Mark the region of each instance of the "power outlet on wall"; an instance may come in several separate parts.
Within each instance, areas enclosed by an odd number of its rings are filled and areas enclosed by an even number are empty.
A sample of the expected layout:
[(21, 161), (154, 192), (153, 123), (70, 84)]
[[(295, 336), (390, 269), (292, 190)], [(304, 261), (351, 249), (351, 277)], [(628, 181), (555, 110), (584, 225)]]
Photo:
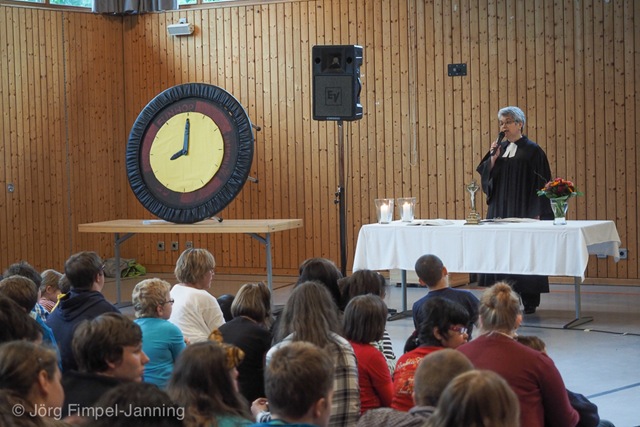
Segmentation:
[(624, 260), (628, 259), (628, 249), (624, 248), (620, 248), (622, 249), (619, 249), (619, 254), (620, 260)]
[(160, 251), (164, 251), (165, 249), (165, 245), (164, 241), (158, 241), (157, 244), (157, 250)]

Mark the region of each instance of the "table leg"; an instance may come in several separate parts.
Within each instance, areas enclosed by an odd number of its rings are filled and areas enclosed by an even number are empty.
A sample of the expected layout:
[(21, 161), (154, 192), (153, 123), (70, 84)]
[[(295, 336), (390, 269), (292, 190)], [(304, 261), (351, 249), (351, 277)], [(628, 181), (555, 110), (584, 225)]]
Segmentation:
[(265, 238), (259, 235), (254, 233), (248, 233), (251, 237), (257, 240), (261, 243), (265, 245), (266, 251), (266, 261), (267, 277), (267, 281), (268, 287), (271, 293), (273, 293), (273, 283), (272, 260), (272, 256), (271, 249), (272, 251), (270, 233), (266, 233)]
[(407, 291), (406, 274), (406, 270), (402, 269), (401, 272), (401, 278), (402, 300), (402, 311), (394, 314), (388, 317), (388, 321), (393, 321), (404, 318), (408, 317), (412, 317), (412, 310), (407, 310)]
[(128, 302), (123, 303), (121, 299), (121, 273), (119, 270), (121, 256), (120, 253), (120, 244), (132, 237), (135, 233), (127, 233), (121, 238), (119, 233), (115, 233), (115, 251), (116, 273), (116, 307), (121, 308), (130, 306), (132, 303)]
[(575, 299), (575, 319), (568, 323), (563, 326), (564, 329), (568, 329), (573, 328), (586, 323), (593, 321), (593, 317), (588, 316), (582, 317), (581, 314), (581, 284), (582, 280), (579, 276), (574, 277)]

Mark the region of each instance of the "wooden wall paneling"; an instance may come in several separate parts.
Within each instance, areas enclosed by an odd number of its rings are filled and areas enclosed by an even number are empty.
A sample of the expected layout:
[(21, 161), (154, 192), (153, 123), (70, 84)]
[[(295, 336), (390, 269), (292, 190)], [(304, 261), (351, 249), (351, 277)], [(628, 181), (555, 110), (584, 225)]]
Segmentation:
[(385, 106), (391, 107), (390, 114), (386, 114), (387, 118), (385, 126), (385, 145), (390, 146), (389, 153), (391, 161), (387, 168), (391, 168), (389, 176), (391, 185), (389, 189), (392, 195), (396, 199), (394, 216), (395, 220), (400, 218), (397, 198), (406, 196), (404, 183), (406, 171), (403, 160), (403, 147), (406, 142), (406, 135), (402, 131), (402, 122), (403, 118), (402, 99), (403, 94), (401, 90), (403, 81), (406, 77), (406, 67), (401, 69), (403, 52), (406, 48), (405, 38), (400, 39), (399, 14), (402, 0), (390, 0), (386, 3), (390, 10), (385, 15), (389, 22), (389, 31), (390, 37), (385, 39), (389, 45), (390, 54), (386, 59), (389, 66), (389, 73), (384, 75), (390, 77), (385, 89)]
[(517, 59), (515, 63), (517, 80), (517, 91), (516, 100), (517, 104), (526, 108), (527, 106), (528, 78), (527, 80), (528, 65), (526, 53), (526, 45), (527, 35), (526, 18), (528, 16), (524, 2), (515, 2), (515, 8), (510, 9), (514, 12), (516, 39), (514, 56), (515, 54)]
[[(454, 178), (451, 183), (452, 187), (449, 199), (451, 214), (453, 218), (465, 218), (465, 200), (465, 156), (466, 152), (463, 133), (465, 117), (468, 117), (464, 109), (463, 95), (462, 90), (463, 82), (466, 78), (453, 78), (448, 78), (451, 85), (451, 93), (449, 97), (451, 104), (449, 116), (450, 120), (447, 127), (451, 133), (451, 138), (446, 139), (448, 156), (453, 163)], [(450, 41), (450, 51), (448, 63), (457, 63), (466, 62), (466, 58), (462, 58), (462, 40), (463, 36), (461, 3), (450, 5), (446, 8), (450, 17), (450, 25), (447, 30)]]
[[(563, 23), (562, 36), (560, 46), (556, 46), (556, 55), (560, 56), (564, 66), (562, 78), (556, 80), (562, 89), (562, 96), (559, 101), (564, 105), (558, 107), (558, 112), (564, 114), (565, 118), (563, 122), (565, 124), (562, 138), (558, 138), (556, 142), (565, 159), (566, 165), (565, 174), (578, 186), (576, 174), (577, 169), (576, 165), (577, 161), (577, 156), (572, 154), (585, 151), (578, 140), (568, 136), (575, 134), (575, 86), (571, 84), (574, 79), (575, 69), (574, 61), (575, 55), (575, 49), (574, 45), (575, 41), (573, 17), (573, 11), (570, 4), (565, 4), (560, 6), (562, 7), (562, 21), (556, 20)], [(579, 218), (579, 212), (578, 205), (580, 201), (576, 199), (572, 203), (572, 211), (569, 218)]]
[[(596, 155), (595, 122), (595, 70), (595, 34), (593, 2), (585, 2), (583, 11), (584, 27), (583, 35), (584, 43), (584, 66), (585, 74), (584, 79), (585, 83), (584, 90), (584, 107), (585, 125), (584, 132), (585, 142), (586, 174), (583, 186), (588, 208), (586, 213), (596, 220), (596, 193), (597, 173), (596, 166), (597, 162)], [(590, 262), (587, 269), (588, 275), (597, 275), (599, 261), (595, 262)]]
[[(544, 67), (544, 101), (542, 105), (542, 111), (538, 110), (538, 140), (543, 149), (552, 151), (553, 164), (557, 165), (558, 159), (556, 148), (557, 128), (560, 124), (558, 121), (556, 99), (554, 94), (556, 69), (554, 42), (554, 3), (547, 1), (544, 5), (543, 11), (544, 21), (544, 51), (543, 55)], [(543, 180), (539, 181), (544, 184)], [(564, 115), (560, 118), (564, 119)]]
[(435, 77), (435, 137), (432, 141), (432, 147), (435, 147), (434, 154), (437, 158), (436, 175), (435, 195), (438, 216), (447, 216), (447, 173), (449, 166), (446, 161), (447, 154), (446, 149), (446, 115), (445, 89), (446, 83), (444, 70), (446, 67), (444, 56), (445, 42), (443, 33), (445, 24), (443, 14), (443, 1), (436, 1), (434, 5), (433, 32), (434, 40), (434, 59), (432, 71)]
[(358, 24), (359, 42), (363, 47), (363, 63), (361, 69), (361, 102), (363, 106), (363, 117), (358, 126), (360, 130), (358, 138), (353, 138), (353, 145), (360, 148), (360, 157), (354, 172), (356, 179), (361, 185), (360, 193), (356, 193), (354, 188), (353, 197), (347, 200), (355, 200), (359, 194), (367, 194), (368, 197), (362, 197), (357, 201), (360, 205), (362, 222), (373, 222), (377, 221), (374, 205), (374, 199), (379, 198), (378, 183), (378, 171), (380, 166), (377, 161), (377, 140), (370, 130), (375, 129), (376, 105), (376, 75), (375, 71), (376, 55), (374, 32), (375, 25), (374, 2), (367, 2), (358, 12)]
[[(593, 41), (594, 45), (594, 91), (596, 96), (595, 101), (594, 116), (595, 140), (594, 138), (596, 163), (595, 174), (595, 190), (596, 200), (594, 212), (597, 219), (602, 219), (606, 218), (607, 204), (606, 199), (607, 183), (606, 164), (607, 166), (605, 143), (604, 137), (606, 118), (605, 111), (601, 108), (610, 108), (611, 107), (605, 94), (605, 40), (604, 42), (605, 34), (604, 13), (602, 5), (598, 2), (594, 2), (594, 18), (593, 33), (594, 37)], [(606, 261), (597, 259), (598, 273), (606, 271)]]
[[(471, 68), (471, 76), (477, 75), (475, 95), (474, 107), (476, 118), (478, 125), (477, 139), (478, 153), (477, 162), (482, 159), (487, 150), (491, 140), (491, 130), (495, 129), (495, 120), (488, 120), (487, 117), (492, 119), (496, 116), (491, 113), (488, 92), (488, 86), (487, 77), (489, 74), (488, 51), (488, 44), (480, 42), (488, 38), (488, 22), (484, 17), (488, 16), (488, 7), (487, 0), (480, 0), (475, 2), (472, 11), (472, 24), (476, 29), (475, 33), (476, 37), (473, 58), (475, 58), (476, 66)], [(477, 201), (479, 212), (482, 217), (486, 216), (486, 205), (484, 193), (478, 190), (477, 197)], [(474, 175), (480, 185), (480, 177), (476, 172)]]
[(499, 58), (501, 66), (505, 68), (507, 75), (506, 81), (502, 84), (507, 88), (507, 98), (510, 105), (517, 105), (519, 83), (522, 79), (517, 65), (518, 61), (518, 54), (517, 50), (518, 36), (517, 21), (515, 18), (518, 2), (512, 0), (504, 1), (504, 6), (502, 18), (503, 24), (499, 26), (501, 31), (504, 35), (504, 45), (499, 51)]
[[(256, 97), (255, 88), (255, 68), (254, 33), (255, 29), (254, 24), (254, 6), (248, 6), (240, 13), (239, 20), (239, 27), (244, 29), (240, 35), (240, 43), (241, 47), (240, 58), (240, 63), (241, 73), (243, 77), (241, 84), (241, 101), (251, 121), (255, 124), (255, 101)], [(254, 213), (254, 186), (249, 180), (245, 184), (241, 194), (242, 210), (242, 214), (241, 218), (257, 218), (260, 216)], [(245, 246), (239, 259), (240, 266), (247, 266), (252, 265), (252, 260), (258, 257), (257, 244), (253, 242), (248, 242)], [(255, 177), (255, 151), (254, 159), (248, 176)], [(254, 148), (257, 140), (257, 132), (252, 128), (254, 136)]]
[[(621, 110), (617, 109), (616, 92), (618, 92), (619, 80), (617, 69), (616, 59), (622, 62), (622, 58), (616, 58), (617, 50), (615, 37), (617, 33), (616, 29), (615, 4), (603, 4), (604, 22), (604, 83), (604, 97), (606, 108), (604, 115), (604, 127), (601, 133), (605, 151), (605, 171), (606, 177), (605, 192), (600, 194), (605, 203), (604, 210), (606, 218), (621, 219), (616, 213), (616, 201), (620, 199), (618, 195), (618, 176), (616, 172), (616, 148), (615, 141), (617, 133), (616, 128), (617, 113)], [(609, 277), (617, 277), (616, 268), (609, 264), (608, 260), (604, 260), (605, 264), (604, 270)], [(625, 232), (624, 223), (622, 223), (620, 232), (623, 239)]]
[(303, 228), (299, 229), (296, 234), (298, 239), (298, 251), (295, 255), (297, 261), (292, 265), (297, 266), (306, 254), (312, 253), (313, 247), (313, 240), (308, 237), (312, 232), (314, 226), (311, 221), (313, 213), (312, 200), (313, 196), (312, 189), (313, 181), (311, 160), (312, 152), (313, 130), (318, 128), (312, 121), (313, 84), (312, 71), (313, 60), (311, 56), (312, 46), (315, 44), (311, 35), (315, 33), (311, 23), (315, 23), (315, 18), (312, 14), (314, 9), (309, 2), (301, 2), (294, 4), (298, 9), (298, 15), (297, 19), (300, 32), (301, 43), (299, 52), (300, 62), (299, 84), (301, 97), (296, 104), (296, 109), (301, 111), (302, 116), (298, 123), (296, 140), (300, 145), (299, 154), (302, 158), (299, 165), (302, 181), (299, 186), (299, 201), (301, 205), (298, 209), (298, 216), (303, 219)]
[(444, 214), (447, 218), (455, 218), (456, 173), (457, 159), (460, 153), (455, 151), (456, 144), (455, 135), (451, 128), (454, 124), (454, 103), (453, 94), (456, 82), (447, 74), (448, 64), (452, 62), (453, 26), (451, 9), (453, 5), (449, 2), (441, 2), (439, 6), (440, 10), (441, 22), (438, 29), (438, 33), (440, 37), (439, 48), (441, 62), (436, 69), (436, 74), (441, 76), (441, 83), (438, 87), (441, 92), (442, 121), (439, 130), (440, 134), (437, 140), (440, 158), (442, 159), (443, 171), (442, 176), (443, 180), (442, 184), (443, 192), (439, 193), (439, 198), (442, 202), (442, 207)]
[[(640, 164), (640, 155), (636, 145), (640, 131), (640, 98), (639, 94), (640, 76), (640, 67), (636, 64), (640, 56), (640, 26), (637, 21), (640, 17), (640, 3), (630, 0), (624, 2), (624, 21), (625, 35), (624, 39), (625, 53), (624, 57), (625, 65), (624, 75), (625, 83), (624, 97), (625, 95), (624, 125), (625, 131), (624, 138), (626, 150), (625, 156), (626, 198), (626, 211), (622, 213), (629, 219), (627, 223), (628, 229), (623, 246), (629, 248), (638, 248), (638, 227), (640, 223), (638, 205), (638, 199), (640, 192), (638, 168)], [(640, 272), (638, 265), (638, 255), (630, 255), (627, 261), (627, 278), (637, 278)]]
[[(475, 169), (473, 162), (471, 138), (472, 138), (471, 115), (470, 101), (471, 95), (469, 73), (466, 78), (456, 79), (456, 92), (454, 96), (455, 102), (458, 106), (458, 111), (455, 115), (454, 124), (455, 139), (459, 142), (455, 145), (460, 148), (459, 170), (457, 174), (458, 180), (456, 187), (458, 197), (456, 205), (456, 218), (465, 218), (470, 208), (470, 204), (465, 185), (470, 182)], [(453, 61), (464, 63), (469, 67), (469, 7), (468, 0), (462, 0), (458, 6), (453, 11), (457, 16), (455, 20), (458, 30), (453, 30), (460, 35), (455, 38)]]
[[(468, 45), (465, 54), (468, 58), (468, 72), (467, 85), (468, 107), (467, 120), (465, 123), (465, 132), (470, 148), (471, 155), (468, 161), (465, 162), (469, 173), (469, 183), (473, 180), (480, 185), (480, 178), (475, 170), (478, 164), (485, 154), (485, 140), (482, 134), (482, 123), (489, 121), (482, 117), (480, 84), (482, 76), (480, 57), (479, 28), (479, 1), (469, 0), (469, 4), (465, 5), (465, 10), (468, 10), (468, 38), (463, 45)], [(484, 200), (482, 190), (479, 190), (476, 194), (476, 209), (483, 217), (484, 207)], [(470, 210), (470, 201), (468, 207)]]
[[(613, 43), (612, 54), (613, 89), (614, 109), (607, 115), (609, 120), (608, 129), (615, 129), (614, 133), (608, 132), (606, 136), (610, 145), (611, 166), (606, 166), (612, 168), (612, 181), (608, 191), (608, 203), (613, 204), (609, 208), (609, 218), (615, 218), (616, 225), (623, 236), (627, 236), (628, 227), (626, 211), (627, 202), (626, 197), (618, 196), (626, 193), (627, 189), (633, 193), (633, 188), (628, 188), (625, 177), (626, 169), (625, 157), (626, 151), (624, 122), (627, 99), (625, 88), (625, 80), (626, 68), (624, 38), (625, 29), (624, 4), (620, 3), (612, 5), (611, 15)], [(616, 272), (615, 278), (628, 278), (628, 262), (615, 264), (609, 263), (608, 270)], [(632, 122), (628, 124), (633, 126)]]
[[(32, 72), (23, 72), (23, 79), (26, 98), (25, 105), (33, 104), (37, 108), (24, 108), (22, 117), (25, 122), (25, 134), (23, 154), (24, 162), (25, 194), (28, 194), (26, 208), (26, 219), (32, 224), (35, 235), (45, 234), (40, 217), (37, 201), (42, 201), (45, 195), (41, 193), (44, 186), (40, 185), (38, 173), (41, 168), (41, 161), (38, 155), (38, 149), (39, 139), (35, 111), (41, 111), (41, 101), (40, 94), (36, 87), (36, 77), (37, 61), (35, 49), (35, 44), (37, 40), (37, 24), (34, 24), (34, 10), (25, 10), (25, 32), (26, 68)], [(33, 237), (24, 233), (28, 243), (28, 259), (40, 259), (40, 246), (33, 243)]]
[[(575, 159), (575, 165), (576, 169), (574, 175), (575, 182), (579, 190), (584, 190), (587, 180), (587, 147), (585, 135), (585, 64), (584, 60), (585, 52), (585, 45), (584, 40), (585, 34), (583, 9), (578, 3), (574, 3), (571, 12), (573, 24), (574, 61), (572, 72), (568, 77), (567, 83), (569, 95), (572, 91), (574, 95), (569, 98), (572, 102), (568, 103), (573, 111), (575, 119), (575, 127), (572, 134), (574, 141), (575, 152), (568, 151)], [(587, 218), (587, 199), (581, 196), (575, 205), (576, 218)], [(567, 139), (571, 139), (568, 133)]]
[(425, 98), (424, 96), (427, 130), (423, 141), (420, 145), (421, 151), (421, 156), (427, 159), (426, 180), (422, 186), (428, 190), (424, 197), (428, 203), (428, 207), (425, 218), (439, 218), (438, 190), (437, 186), (440, 160), (436, 150), (437, 132), (439, 128), (436, 114), (438, 110), (437, 99), (437, 90), (438, 84), (435, 71), (436, 66), (436, 49), (435, 26), (433, 23), (437, 12), (434, 7), (433, 3), (426, 3), (424, 9), (424, 30), (425, 38), (424, 51), (418, 50), (419, 54), (425, 55), (425, 65), (423, 73), (425, 81)]
[[(15, 27), (13, 19), (14, 8), (0, 6), (0, 66), (3, 71), (0, 75), (0, 96), (2, 104), (2, 120), (0, 124), (0, 131), (3, 137), (3, 148), (0, 152), (0, 180), (4, 187), (0, 193), (0, 243), (3, 248), (8, 248), (11, 242), (13, 246), (13, 225), (12, 206), (15, 194), (8, 191), (8, 185), (14, 181), (10, 172), (12, 141), (14, 137), (14, 126), (16, 115), (13, 110), (11, 94), (15, 84), (10, 76), (13, 72), (15, 61), (14, 57), (15, 45), (13, 39), (13, 31)], [(2, 250), (0, 254), (0, 266), (10, 265), (13, 254), (8, 250)]]
[[(420, 124), (417, 92), (418, 88), (417, 45), (417, 23), (418, 17), (416, 1), (409, 0), (401, 4), (404, 10), (400, 15), (400, 25), (401, 37), (406, 38), (406, 45), (403, 50), (405, 59), (402, 68), (406, 72), (405, 82), (403, 106), (404, 110), (403, 119), (403, 161), (404, 167), (407, 172), (405, 185), (405, 196), (416, 197), (416, 202), (420, 203), (421, 195), (418, 149), (418, 136)], [(419, 219), (420, 205), (417, 204), (414, 213), (415, 217)]]
[[(555, 3), (553, 13), (553, 29), (551, 43), (546, 43), (553, 48), (552, 61), (545, 56), (548, 67), (552, 67), (553, 74), (555, 78), (552, 86), (549, 81), (546, 86), (552, 89), (547, 92), (547, 105), (554, 105), (554, 113), (547, 116), (547, 121), (554, 126), (548, 135), (548, 140), (544, 145), (547, 150), (555, 149), (555, 168), (557, 176), (561, 176), (574, 181), (566, 154), (567, 149), (575, 150), (574, 141), (568, 141), (566, 137), (567, 115), (567, 106), (565, 102), (565, 54), (567, 50), (565, 43), (565, 36), (564, 5)], [(540, 187), (545, 184), (544, 180), (539, 180)], [(569, 218), (573, 217), (574, 212), (570, 212)]]

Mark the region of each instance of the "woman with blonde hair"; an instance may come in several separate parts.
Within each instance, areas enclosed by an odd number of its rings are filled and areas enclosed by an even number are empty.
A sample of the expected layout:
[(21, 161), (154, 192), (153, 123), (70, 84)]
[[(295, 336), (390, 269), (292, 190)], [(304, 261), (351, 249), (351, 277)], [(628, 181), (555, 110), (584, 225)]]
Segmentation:
[(31, 425), (51, 426), (66, 425), (59, 421), (64, 398), (64, 393), (61, 383), (61, 376), (55, 351), (38, 344), (27, 341), (11, 341), (0, 346), (0, 412), (5, 414), (10, 410), (14, 417), (27, 418)]
[(437, 408), (432, 416), (428, 420), (425, 427), (515, 427), (519, 426), (519, 404), (516, 396), (504, 379), (493, 372), (485, 370), (472, 370), (456, 377), (447, 385), (439, 399)]
[(149, 361), (145, 366), (144, 381), (154, 384), (161, 388), (165, 387), (171, 375), (176, 359), (185, 347), (185, 341), (182, 333), (178, 327), (167, 320), (171, 315), (174, 302), (170, 294), (170, 283), (157, 278), (142, 280), (135, 287), (132, 294), (132, 302), (134, 307), (136, 319), (134, 322), (140, 326), (142, 333), (142, 350), (148, 356)]
[(265, 356), (271, 346), (272, 336), (269, 327), (271, 320), (271, 294), (268, 287), (263, 283), (245, 283), (237, 293), (231, 305), (232, 320), (226, 323), (219, 328), (225, 342), (236, 346), (243, 350), (245, 357), (242, 363), (238, 368), (238, 381), (241, 393), (250, 402), (265, 396), (264, 377)]
[(522, 321), (522, 310), (519, 297), (506, 282), (498, 282), (484, 292), (480, 300), (479, 317), (481, 328), (480, 336), (468, 343), (461, 346), (457, 349), (467, 356), (476, 368), (494, 371), (506, 380), (518, 397), (520, 405), (522, 427), (575, 427), (578, 421), (578, 414), (570, 405), (563, 380), (553, 361), (546, 355), (520, 344), (515, 339), (516, 331)]
[(183, 334), (191, 343), (206, 341), (210, 333), (225, 323), (224, 317), (216, 298), (208, 292), (210, 288), (214, 274), (215, 260), (212, 254), (206, 249), (189, 248), (182, 253), (176, 263), (175, 274), (180, 283), (176, 284), (171, 291), (171, 297), (174, 301), (173, 309), (169, 321), (179, 327)]

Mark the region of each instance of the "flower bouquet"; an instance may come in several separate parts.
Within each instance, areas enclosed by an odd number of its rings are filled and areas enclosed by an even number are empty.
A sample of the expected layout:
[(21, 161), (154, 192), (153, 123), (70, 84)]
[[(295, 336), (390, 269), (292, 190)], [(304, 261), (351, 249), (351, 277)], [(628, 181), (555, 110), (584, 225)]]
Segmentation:
[(546, 183), (544, 187), (537, 192), (537, 196), (545, 196), (550, 199), (551, 205), (554, 215), (554, 225), (562, 225), (566, 224), (566, 214), (568, 207), (568, 199), (572, 197), (584, 195), (582, 192), (577, 191), (573, 183), (562, 178), (557, 178)]

